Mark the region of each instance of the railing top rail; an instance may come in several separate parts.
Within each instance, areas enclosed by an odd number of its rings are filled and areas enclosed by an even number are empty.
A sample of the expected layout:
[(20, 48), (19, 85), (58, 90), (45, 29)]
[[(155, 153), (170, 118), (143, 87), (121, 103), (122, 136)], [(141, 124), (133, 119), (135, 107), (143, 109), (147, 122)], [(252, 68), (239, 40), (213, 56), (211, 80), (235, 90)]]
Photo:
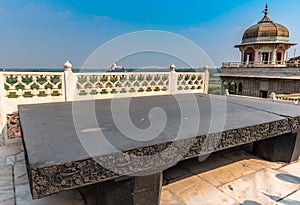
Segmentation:
[[(102, 75), (117, 76), (121, 76), (138, 75), (168, 75), (171, 73), (169, 72), (160, 72), (156, 73), (152, 72), (130, 72), (110, 73), (103, 72), (99, 73), (73, 73), (77, 76), (85, 76)], [(191, 75), (205, 75), (205, 73), (203, 72), (176, 72), (176, 74), (182, 75), (186, 74)]]
[(203, 75), (206, 73), (202, 72), (175, 72), (178, 74), (199, 74)]
[(145, 74), (150, 75), (148, 74), (157, 75), (162, 74), (166, 75), (164, 74), (168, 74), (171, 72), (95, 72), (91, 73), (73, 73), (76, 75), (123, 75), (121, 76), (126, 75), (141, 75)]

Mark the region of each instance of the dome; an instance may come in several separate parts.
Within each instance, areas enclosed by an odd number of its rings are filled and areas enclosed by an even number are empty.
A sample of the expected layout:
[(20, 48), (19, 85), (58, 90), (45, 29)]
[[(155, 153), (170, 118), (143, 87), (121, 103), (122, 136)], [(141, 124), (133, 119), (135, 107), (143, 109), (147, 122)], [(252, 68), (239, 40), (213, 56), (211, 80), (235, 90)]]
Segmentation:
[(252, 26), (246, 30), (243, 36), (243, 43), (255, 42), (260, 41), (278, 41), (276, 40), (284, 41), (288, 41), (289, 36), (289, 32), (287, 28), (282, 25), (278, 24), (274, 22), (267, 16), (268, 12), (268, 6), (266, 6), (265, 12), (264, 10), (265, 15), (261, 21), (257, 24)]

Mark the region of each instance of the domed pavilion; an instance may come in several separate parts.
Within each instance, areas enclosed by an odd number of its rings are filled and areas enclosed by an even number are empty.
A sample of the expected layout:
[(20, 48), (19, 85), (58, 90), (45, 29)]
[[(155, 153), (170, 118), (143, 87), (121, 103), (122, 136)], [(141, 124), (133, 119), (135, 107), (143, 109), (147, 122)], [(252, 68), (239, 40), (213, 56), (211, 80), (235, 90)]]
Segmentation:
[(256, 66), (272, 65), (278, 65), (278, 67), (283, 67), (286, 63), (286, 51), (292, 46), (297, 44), (295, 43), (289, 43), (289, 30), (284, 26), (280, 24), (273, 22), (268, 16), (268, 5), (265, 6), (264, 16), (261, 21), (247, 29), (244, 33), (241, 44), (234, 46), (240, 49), (241, 53), (241, 62), (246, 65), (250, 64), (254, 64)]
[(300, 62), (288, 63), (287, 54), (288, 49), (297, 44), (289, 42), (289, 31), (286, 27), (271, 20), (268, 15), (269, 12), (268, 5), (266, 5), (263, 18), (256, 24), (246, 29), (243, 35), (241, 44), (233, 46), (240, 49), (241, 55), (241, 62), (227, 62), (222, 64), (220, 75), (222, 82), (222, 89), (221, 93), (224, 94), (226, 89), (231, 94), (250, 96), (268, 98), (272, 92), (280, 94), (300, 93)]

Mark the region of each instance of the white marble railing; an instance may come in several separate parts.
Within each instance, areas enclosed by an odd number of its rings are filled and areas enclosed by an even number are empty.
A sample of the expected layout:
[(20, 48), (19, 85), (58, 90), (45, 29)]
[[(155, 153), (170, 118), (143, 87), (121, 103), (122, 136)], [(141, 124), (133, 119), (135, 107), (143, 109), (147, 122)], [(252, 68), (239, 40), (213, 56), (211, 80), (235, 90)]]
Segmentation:
[(110, 97), (116, 95), (122, 95), (126, 96), (128, 94), (140, 95), (140, 96), (151, 93), (152, 94), (165, 94), (169, 93), (169, 73), (101, 73), (97, 74), (85, 73), (79, 73), (75, 75), (77, 79), (77, 92), (78, 96), (86, 96), (90, 95), (94, 96), (98, 98)]
[(177, 91), (180, 92), (184, 93), (185, 91), (188, 92), (194, 91), (197, 92), (204, 92), (204, 87), (205, 87), (204, 83), (205, 79), (205, 74), (203, 73), (177, 73)]
[(155, 73), (147, 72), (136, 73), (132, 72), (112, 73), (73, 73), (71, 64), (67, 61), (64, 66), (65, 72), (0, 72), (0, 112), (1, 116), (0, 121), (0, 131), (2, 131), (2, 144), (20, 137), (19, 121), (17, 113), (17, 107), (21, 104), (33, 104), (42, 103), (61, 102), (79, 100), (99, 99), (117, 97), (135, 97), (153, 95), (161, 95), (187, 93), (207, 93), (208, 89), (208, 83), (209, 77), (208, 68), (204, 68), (204, 72), (198, 73), (183, 73), (175, 72), (175, 65), (170, 66), (170, 72), (159, 72)]
[(289, 66), (290, 67), (298, 67), (298, 63), (289, 63), (285, 61), (284, 62), (266, 61), (261, 61), (259, 62), (223, 62), (222, 64), (222, 68), (280, 68)]
[(198, 92), (200, 93), (204, 92), (204, 83), (205, 77), (204, 73), (184, 73), (168, 72), (154, 73), (146, 72), (144, 73), (100, 73), (96, 74), (86, 73), (75, 73), (74, 75), (77, 89), (76, 94), (76, 99), (84, 99), (83, 97), (92, 96), (97, 99), (110, 97), (118, 95), (118, 97), (125, 97), (129, 95), (140, 96), (151, 95), (170, 94), (174, 94)]
[(276, 101), (291, 102), (295, 104), (299, 104), (300, 98), (300, 93), (290, 94), (275, 94), (274, 92), (272, 93), (271, 93), (270, 97), (272, 101)]
[(62, 95), (62, 89), (63, 73), (50, 73), (28, 72), (2, 72), (5, 90), (4, 93), (4, 97), (12, 98), (33, 97), (39, 97), (58, 96)]

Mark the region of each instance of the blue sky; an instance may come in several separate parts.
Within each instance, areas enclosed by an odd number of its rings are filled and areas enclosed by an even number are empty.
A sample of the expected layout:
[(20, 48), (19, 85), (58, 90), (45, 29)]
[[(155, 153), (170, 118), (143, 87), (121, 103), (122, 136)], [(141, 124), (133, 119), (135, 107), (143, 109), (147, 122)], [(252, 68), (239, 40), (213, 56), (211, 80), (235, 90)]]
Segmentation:
[[(290, 31), (290, 41), (300, 43), (300, 15), (299, 10), (300, 4), (299, 0), (271, 0), (267, 1), (257, 0), (232, 0), (228, 1), (220, 0), (200, 1), (195, 0), (175, 1), (166, 0), (136, 1), (68, 0), (0, 0), (0, 26), (1, 30), (0, 47), (0, 67), (61, 67), (66, 59), (70, 60), (75, 67), (80, 67), (93, 51), (106, 42), (120, 35), (141, 30), (158, 30), (172, 32), (192, 40), (208, 54), (216, 66), (220, 66), (222, 61), (239, 61), (240, 57), (239, 51), (232, 47), (236, 44), (240, 43), (243, 32), (249, 27), (259, 21), (263, 16), (262, 12), (267, 2), (269, 6), (269, 16), (273, 21), (285, 25)], [(289, 50), (289, 56), (293, 57), (296, 48), (296, 55), (300, 55), (300, 49), (298, 45)]]

